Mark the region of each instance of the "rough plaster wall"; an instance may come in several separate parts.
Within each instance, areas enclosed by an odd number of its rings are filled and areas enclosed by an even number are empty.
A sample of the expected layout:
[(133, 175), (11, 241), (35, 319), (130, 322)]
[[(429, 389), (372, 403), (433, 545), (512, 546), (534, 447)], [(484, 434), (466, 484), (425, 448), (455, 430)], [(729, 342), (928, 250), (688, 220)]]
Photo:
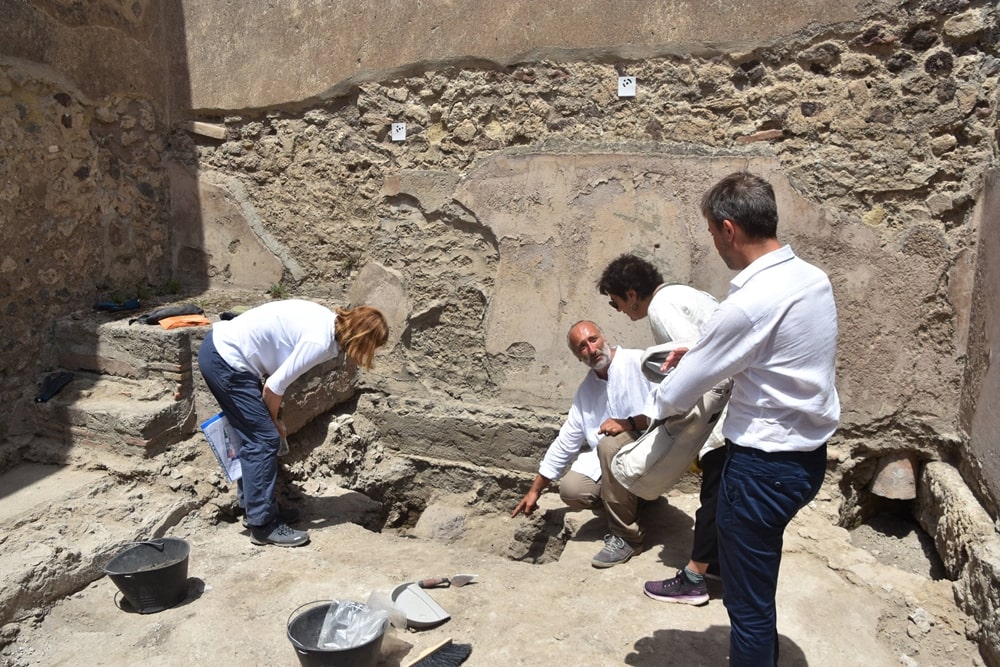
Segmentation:
[(979, 496), (985, 500), (994, 518), (1000, 511), (1000, 413), (996, 406), (996, 398), (1000, 393), (1000, 369), (992, 364), (993, 356), (1000, 358), (1000, 295), (997, 290), (1000, 283), (1000, 236), (1000, 171), (993, 171), (989, 176), (986, 187), (977, 207), (976, 215), (979, 229), (979, 259), (976, 269), (976, 297), (973, 304), (970, 338), (970, 362), (967, 368), (963, 396), (963, 423), (969, 434), (969, 456), (964, 462), (963, 472), (966, 478), (975, 481)]
[[(564, 334), (578, 319), (593, 318), (617, 341), (632, 347), (645, 347), (653, 343), (647, 322), (635, 324), (612, 311), (593, 285), (606, 264), (625, 250), (644, 254), (658, 265), (666, 280), (693, 285), (723, 298), (731, 275), (715, 252), (696, 203), (707, 183), (746, 166), (775, 182), (788, 224), (783, 234), (790, 243), (802, 235), (812, 245), (811, 235), (797, 231), (808, 225), (823, 227), (819, 212), (791, 194), (774, 160), (651, 153), (546, 153), (514, 152), (485, 159), (468, 172), (454, 197), (499, 239), (500, 261), (484, 324), (484, 346), (503, 373), (494, 374), (500, 389), (499, 401), (564, 410), (584, 371), (568, 352)], [(508, 350), (530, 351), (530, 357), (510, 368)]]
[(160, 3), (149, 0), (94, 0), (86, 3), (76, 0), (0, 0), (0, 55), (12, 56), (31, 62), (51, 65), (75, 85), (87, 97), (97, 99), (111, 94), (128, 92), (151, 95), (160, 103), (166, 94), (167, 68), (161, 53), (163, 34), (163, 18), (171, 10), (161, 10)]
[[(8, 315), (40, 302), (24, 290), (48, 281), (64, 290), (62, 309), (101, 288), (157, 280), (164, 255), (158, 106), (142, 92), (89, 100), (76, 84), (95, 95), (156, 80), (157, 68), (173, 68), (173, 106), (211, 108), (275, 107), (226, 119), (230, 137), (222, 145), (175, 132), (171, 152), (224, 202), (238, 201), (248, 229), (281, 263), (285, 279), (304, 291), (361, 300), (375, 287), (361, 284), (359, 270), (387, 277), (381, 300), (393, 300), (394, 350), (384, 357), (384, 387), (487, 403), (507, 401), (513, 378), (540, 375), (526, 401), (559, 407), (571, 393), (574, 365), (557, 343), (563, 334), (535, 311), (539, 288), (563, 318), (604, 305), (587, 287), (604, 257), (587, 255), (584, 268), (573, 264), (594, 229), (622, 247), (651, 255), (668, 275), (721, 295), (727, 278), (698, 235), (697, 196), (718, 174), (716, 158), (762, 158), (789, 199), (800, 200), (810, 226), (791, 238), (802, 253), (831, 271), (842, 303), (841, 385), (847, 399), (843, 439), (859, 447), (948, 449), (958, 442), (956, 407), (964, 359), (976, 231), (970, 212), (988, 166), (996, 163), (997, 58), (995, 9), (991, 3), (935, 0), (889, 10), (874, 2), (838, 9), (826, 3), (789, 3), (753, 14), (746, 42), (738, 50), (724, 47), (725, 21), (712, 29), (680, 11), (648, 16), (649, 34), (632, 35), (639, 16), (593, 2), (569, 16), (539, 16), (527, 4), (508, 16), (525, 22), (477, 22), (506, 27), (495, 43), (472, 42), (490, 62), (434, 52), (406, 60), (407, 46), (466, 42), (426, 39), (427, 17), (470, 39), (439, 7), (409, 18), (411, 44), (390, 39), (403, 31), (388, 26), (379, 54), (361, 49), (359, 60), (342, 72), (316, 60), (330, 15), (313, 3), (301, 3), (270, 21), (226, 21), (254, 8), (186, 3), (184, 44), (171, 43), (163, 63), (151, 65), (143, 50), (170, 31), (155, 32), (146, 3), (4, 2), (2, 9), (27, 27), (5, 46), (19, 56), (5, 73), (2, 101), (18, 111), (5, 165), (22, 206), (44, 201), (52, 175), (34, 180), (41, 164), (29, 115), (44, 117), (50, 130), (69, 131), (48, 100), (62, 87), (101, 131), (80, 135), (80, 152), (98, 156), (83, 181), (98, 173), (103, 204), (90, 195), (65, 198), (77, 220), (108, 210), (96, 236), (57, 242), (51, 233), (32, 246), (59, 245), (52, 253), (90, 253), (78, 275), (66, 277), (64, 264), (24, 276), (22, 256), (7, 255), (4, 276), (20, 280), (21, 294), (5, 305)], [(588, 222), (584, 230), (559, 221), (550, 238), (496, 219), (496, 211), (536, 206), (527, 190), (493, 202), (469, 197), (509, 161), (548, 190), (571, 196), (563, 207), (546, 211)], [(645, 155), (651, 160), (690, 156), (698, 168), (662, 179), (663, 196), (614, 156)], [(565, 39), (559, 60), (517, 57), (518, 48), (557, 33)], [(567, 179), (561, 172), (578, 159), (612, 171), (608, 178)], [(26, 209), (18, 234), (52, 231), (47, 209)], [(26, 371), (43, 346), (17, 342), (4, 361)], [(301, 59), (271, 48), (265, 34), (300, 36)], [(617, 99), (614, 78), (624, 72), (640, 80), (637, 99)], [(252, 91), (226, 102), (250, 73), (278, 97), (264, 99)], [(618, 320), (608, 325), (626, 343), (641, 345), (643, 327)], [(309, 61), (317, 79), (306, 82), (269, 63), (277, 54), (298, 71)], [(400, 145), (387, 138), (389, 121), (407, 121), (410, 137)], [(250, 25), (261, 34), (251, 58), (237, 46)], [(66, 44), (85, 44), (97, 76), (83, 76), (86, 66)], [(28, 59), (58, 66), (40, 76), (24, 75)], [(124, 52), (106, 53), (114, 31), (128, 33)], [(595, 24), (618, 46), (592, 49)], [(516, 315), (528, 332), (498, 337)], [(694, 33), (719, 50), (681, 46)], [(741, 16), (738, 4), (697, 15)], [(588, 11), (604, 11), (605, 22), (585, 20)], [(10, 317), (11, 330), (32, 330)], [(784, 209), (783, 231), (795, 230)], [(301, 100), (325, 98), (305, 110)], [(20, 379), (8, 392), (24, 395)]]
[(5, 334), (0, 353), (0, 395), (9, 406), (32, 398), (37, 390), (40, 371), (51, 370), (52, 350), (46, 345), (54, 318), (106, 298), (122, 300), (145, 293), (149, 285), (162, 285), (166, 280), (165, 269), (169, 244), (164, 209), (168, 197), (160, 161), (163, 148), (162, 128), (156, 107), (147, 99), (130, 95), (116, 95), (94, 102), (50, 73), (0, 60), (0, 224), (5, 239), (0, 254), (0, 326)]
[[(595, 0), (571, 3), (541, 3), (534, 0), (483, 1), (479, 0), (385, 0), (346, 2), (319, 0), (285, 0), (280, 3), (182, 1), (185, 28), (183, 50), (189, 54), (190, 108), (201, 111), (259, 108), (338, 96), (356, 83), (393, 78), (425, 68), (437, 69), (442, 65), (489, 61), (502, 66), (545, 59), (602, 60), (709, 51), (715, 45), (742, 42), (749, 49), (809, 26), (818, 32), (824, 25), (856, 19), (860, 12), (856, 4), (809, 0), (706, 0), (695, 5), (684, 0), (639, 1)], [(879, 2), (860, 3), (870, 10)]]
[[(170, 196), (171, 264), (173, 278), (187, 290), (216, 288), (253, 289), (266, 291), (270, 286), (281, 283), (286, 265), (297, 278), (295, 259), (286, 255), (281, 257), (273, 251), (270, 236), (259, 223), (252, 206), (245, 205), (245, 196), (239, 182), (220, 176), (215, 184), (208, 174), (197, 175), (175, 161), (167, 166)], [(213, 219), (213, 224), (207, 227), (202, 224), (202, 218)]]
[[(568, 15), (540, 15), (535, 3), (492, 3), (506, 21), (464, 23), (443, 40), (430, 12), (393, 25), (379, 55), (368, 46), (385, 21), (336, 23), (351, 29), (334, 51), (323, 3), (298, 2), (266, 17), (252, 3), (185, 3), (186, 36), (212, 48), (170, 41), (150, 27), (147, 3), (0, 0), (3, 59), (0, 63), (0, 211), (5, 247), (0, 265), (4, 404), (28, 400), (47, 353), (44, 332), (54, 318), (91, 301), (97, 291), (160, 280), (169, 259), (161, 136), (173, 111), (220, 109), (229, 134), (223, 144), (174, 132), (168, 156), (197, 173), (187, 242), (243, 236), (258, 259), (302, 293), (383, 304), (395, 326), (392, 348), (380, 356), (377, 389), (358, 402), (388, 443), (430, 455), (531, 471), (581, 370), (558, 344), (573, 313), (607, 308), (589, 287), (600, 264), (618, 251), (637, 250), (657, 260), (668, 276), (722, 294), (727, 277), (700, 233), (696, 196), (728, 168), (746, 164), (774, 179), (782, 205), (782, 233), (802, 254), (831, 272), (841, 308), (840, 386), (845, 400), (845, 424), (837, 438), (842, 473), (864, 456), (904, 447), (963, 461), (985, 496), (996, 483), (989, 460), (996, 402), (988, 366), (996, 301), (987, 252), (980, 256), (977, 308), (970, 307), (981, 230), (994, 220), (972, 213), (988, 173), (997, 163), (998, 56), (996, 3), (941, 0), (897, 4), (756, 3), (748, 24), (745, 3), (715, 3), (690, 15), (675, 11), (649, 16), (650, 34), (630, 34), (648, 15), (592, 2)], [(965, 426), (972, 426), (972, 458), (960, 451), (958, 407), (965, 370)], [(618, 337), (639, 345), (646, 326), (617, 320), (608, 325)], [(638, 77), (639, 97), (620, 101), (613, 86), (619, 73)], [(399, 145), (386, 136), (391, 121), (406, 121), (411, 136)], [(678, 35), (700, 33), (715, 44), (685, 47)], [(157, 39), (167, 45), (165, 57), (149, 60)], [(748, 39), (739, 47), (720, 43), (737, 32)], [(169, 70), (170, 96), (156, 89)]]
[[(972, 267), (977, 237), (972, 210), (988, 167), (997, 163), (997, 30), (995, 9), (988, 3), (938, 2), (870, 16), (863, 24), (829, 25), (821, 38), (796, 33), (776, 45), (719, 57), (666, 57), (614, 63), (538, 61), (513, 67), (452, 67), (356, 87), (350, 94), (301, 113), (278, 109), (225, 118), (230, 136), (220, 145), (204, 140), (188, 148), (202, 169), (239, 178), (270, 234), (301, 263), (307, 277), (298, 287), (334, 295), (350, 287), (358, 295), (358, 267), (376, 266), (400, 276), (395, 298), (407, 302), (406, 322), (384, 364), (389, 389), (494, 404), (515, 400), (556, 409), (567, 402), (580, 370), (559, 342), (572, 318), (594, 314), (630, 344), (644, 345), (645, 325), (616, 321), (591, 286), (602, 263), (619, 252), (636, 251), (655, 258), (667, 275), (723, 296), (728, 277), (709, 248), (697, 210), (697, 196), (727, 169), (749, 164), (769, 172), (783, 196), (781, 232), (807, 257), (831, 272), (841, 313), (840, 383), (846, 414), (839, 438), (858, 452), (914, 447), (929, 456), (952, 455), (961, 439), (957, 411), (965, 356)], [(618, 99), (614, 82), (623, 71), (640, 81), (636, 99)], [(391, 121), (407, 122), (407, 141), (391, 142), (387, 132)]]

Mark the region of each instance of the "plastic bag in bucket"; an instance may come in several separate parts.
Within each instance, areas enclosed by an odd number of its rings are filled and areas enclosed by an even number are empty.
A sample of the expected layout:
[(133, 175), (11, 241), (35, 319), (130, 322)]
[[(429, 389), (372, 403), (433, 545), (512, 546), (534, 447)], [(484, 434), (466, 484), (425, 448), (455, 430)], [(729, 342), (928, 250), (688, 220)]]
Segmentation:
[(306, 603), (291, 613), (287, 626), (287, 634), (303, 667), (375, 667), (388, 624), (388, 615), (385, 611), (377, 610), (359, 602), (330, 600)]
[(190, 547), (185, 540), (174, 538), (160, 538), (152, 540), (134, 543), (116, 556), (104, 566), (104, 571), (119, 589), (129, 604), (138, 612), (143, 614), (158, 612), (174, 606), (187, 596), (187, 578)]

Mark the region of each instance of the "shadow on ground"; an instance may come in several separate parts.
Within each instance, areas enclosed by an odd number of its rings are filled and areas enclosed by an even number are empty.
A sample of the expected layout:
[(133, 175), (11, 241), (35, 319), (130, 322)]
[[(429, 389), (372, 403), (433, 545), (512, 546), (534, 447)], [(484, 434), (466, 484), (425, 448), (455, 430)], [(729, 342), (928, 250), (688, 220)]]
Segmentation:
[[(728, 648), (730, 631), (728, 626), (711, 625), (707, 630), (699, 632), (669, 629), (655, 631), (651, 637), (643, 637), (636, 641), (633, 652), (625, 656), (625, 664), (637, 667), (713, 667), (726, 664), (728, 660)], [(808, 665), (804, 652), (788, 637), (779, 636), (779, 666), (784, 667), (802, 667)]]

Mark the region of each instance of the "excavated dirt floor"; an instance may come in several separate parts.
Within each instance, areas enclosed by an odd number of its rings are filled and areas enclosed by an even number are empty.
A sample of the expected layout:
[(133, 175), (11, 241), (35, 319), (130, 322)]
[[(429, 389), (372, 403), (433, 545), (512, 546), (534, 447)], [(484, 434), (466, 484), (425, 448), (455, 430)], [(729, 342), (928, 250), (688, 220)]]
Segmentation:
[[(5, 587), (36, 587), (38, 579), (74, 570), (83, 580), (52, 606), (3, 627), (2, 664), (17, 667), (60, 665), (296, 665), (298, 660), (286, 633), (286, 624), (299, 606), (318, 599), (367, 600), (373, 593), (388, 596), (397, 585), (427, 577), (471, 573), (480, 575), (473, 584), (429, 591), (451, 617), (440, 626), (419, 630), (391, 629), (384, 640), (379, 666), (405, 665), (422, 650), (446, 638), (473, 646), (467, 665), (703, 666), (726, 664), (729, 630), (721, 583), (712, 583), (710, 604), (700, 607), (662, 603), (642, 596), (644, 580), (669, 576), (686, 561), (697, 497), (695, 485), (686, 483), (643, 510), (649, 533), (646, 550), (626, 564), (602, 571), (589, 563), (601, 544), (605, 520), (589, 512), (568, 512), (550, 492), (532, 519), (508, 517), (516, 501), (483, 503), (475, 491), (442, 490), (408, 529), (369, 530), (387, 513), (375, 499), (341, 487), (342, 477), (317, 475), (286, 487), (286, 499), (301, 506), (312, 543), (297, 549), (253, 546), (233, 511), (233, 491), (220, 484), (206, 485), (216, 466), (199, 439), (191, 439), (158, 461), (136, 462), (100, 457), (62, 468), (38, 467), (35, 482), (0, 498)], [(950, 582), (937, 576), (918, 531), (901, 516), (885, 516), (851, 533), (836, 526), (837, 500), (826, 488), (788, 529), (778, 598), (781, 665), (841, 666), (846, 665), (982, 665), (976, 646), (966, 639), (967, 618), (956, 608)], [(99, 570), (122, 543), (156, 534), (184, 538), (191, 546), (186, 598), (176, 607), (154, 614), (134, 614), (108, 576), (90, 581), (79, 572)], [(13, 571), (28, 563), (32, 576), (14, 580)], [(201, 504), (188, 510), (193, 494)]]

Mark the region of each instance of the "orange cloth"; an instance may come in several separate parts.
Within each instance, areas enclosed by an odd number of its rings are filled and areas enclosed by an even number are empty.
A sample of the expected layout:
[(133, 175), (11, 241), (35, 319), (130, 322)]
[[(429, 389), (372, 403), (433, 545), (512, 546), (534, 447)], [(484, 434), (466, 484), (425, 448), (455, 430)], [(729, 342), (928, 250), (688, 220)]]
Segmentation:
[(198, 326), (209, 325), (212, 323), (203, 315), (194, 314), (190, 315), (181, 315), (164, 318), (158, 321), (159, 325), (165, 329), (172, 329), (190, 326)]

